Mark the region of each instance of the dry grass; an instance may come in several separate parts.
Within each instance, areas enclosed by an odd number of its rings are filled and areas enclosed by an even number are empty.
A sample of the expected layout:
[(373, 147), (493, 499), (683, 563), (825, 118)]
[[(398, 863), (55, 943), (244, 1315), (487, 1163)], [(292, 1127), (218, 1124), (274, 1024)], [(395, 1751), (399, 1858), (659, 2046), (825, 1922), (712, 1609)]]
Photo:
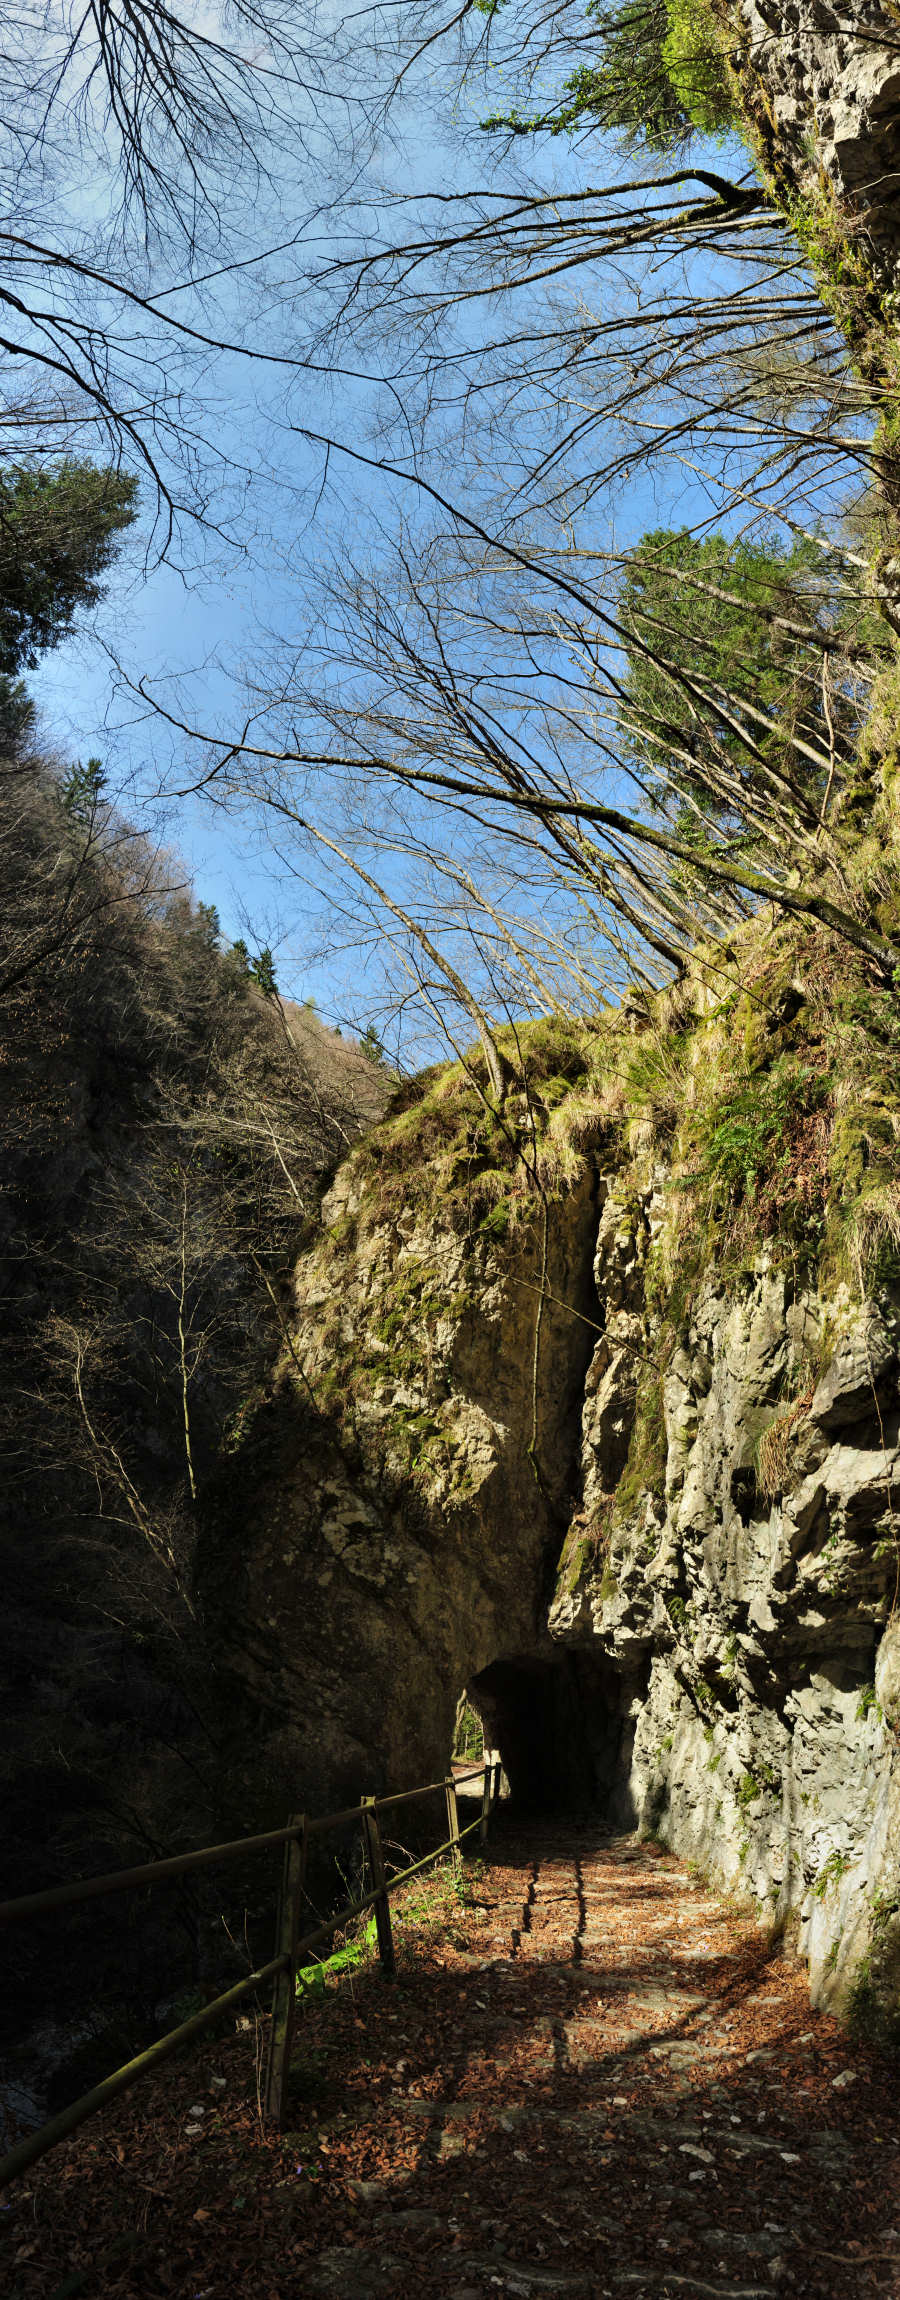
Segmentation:
[(757, 1485), (761, 1496), (770, 1504), (784, 1492), (793, 1433), (810, 1408), (816, 1385), (816, 1378), (806, 1361), (800, 1371), (804, 1384), (782, 1414), (778, 1416), (762, 1435), (757, 1449), (756, 1464)]
[(852, 1207), (846, 1218), (844, 1234), (848, 1256), (857, 1278), (861, 1300), (865, 1300), (873, 1275), (888, 1257), (900, 1261), (900, 1181), (874, 1178)]

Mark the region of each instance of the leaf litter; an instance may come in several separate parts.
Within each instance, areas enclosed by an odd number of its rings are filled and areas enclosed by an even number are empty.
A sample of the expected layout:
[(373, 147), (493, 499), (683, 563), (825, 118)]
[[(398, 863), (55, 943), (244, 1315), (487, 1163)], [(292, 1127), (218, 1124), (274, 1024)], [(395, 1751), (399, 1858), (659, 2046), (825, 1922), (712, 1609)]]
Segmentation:
[(895, 2064), (810, 2005), (804, 1969), (743, 1910), (719, 1898), (660, 1847), (603, 1836), (594, 1823), (547, 1826), (526, 1837), (505, 1822), (485, 1864), (467, 1865), (460, 1899), (445, 1876), (396, 1898), (398, 1977), (390, 1984), (370, 1957), (298, 2006), (289, 2130), (274, 2136), (259, 2118), (265, 2020), (252, 2021), (193, 2051), (107, 2109), (10, 2191), (1, 2223), (7, 2300), (366, 2300), (524, 2300), (695, 2297), (699, 2300), (868, 2300), (900, 2297), (900, 2109)]

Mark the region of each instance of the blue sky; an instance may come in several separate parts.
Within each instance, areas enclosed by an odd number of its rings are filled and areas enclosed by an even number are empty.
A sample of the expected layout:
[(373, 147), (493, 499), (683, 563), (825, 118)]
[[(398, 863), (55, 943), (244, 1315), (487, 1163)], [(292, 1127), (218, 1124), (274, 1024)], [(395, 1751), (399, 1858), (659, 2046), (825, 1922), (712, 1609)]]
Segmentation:
[[(257, 826), (194, 799), (171, 796), (186, 777), (179, 770), (179, 745), (122, 685), (144, 678), (163, 702), (183, 706), (192, 723), (231, 727), (243, 672), (256, 670), (272, 633), (290, 631), (297, 612), (292, 564), (306, 544), (319, 492), (322, 458), (290, 427), (290, 415), (337, 434), (361, 438), (360, 400), (366, 390), (319, 374), (299, 384), (284, 370), (223, 353), (191, 380), (192, 404), (214, 454), (224, 458), (224, 485), (210, 505), (212, 519), (225, 525), (225, 540), (183, 522), (167, 561), (154, 557), (152, 491), (142, 476), (143, 517), (109, 573), (104, 601), (75, 635), (42, 660), (28, 679), (49, 745), (75, 757), (101, 756), (113, 789), (136, 817), (152, 822), (183, 857), (199, 899), (216, 904), (228, 939), (240, 934), (277, 948), (279, 979), (292, 996), (314, 996), (324, 1016), (347, 1021), (347, 995), (332, 958), (309, 955), (316, 937), (295, 882), (287, 885)], [(241, 248), (275, 246), (301, 229), (292, 262), (328, 256), (338, 235), (314, 210), (332, 192), (340, 166), (314, 156), (296, 184), (296, 208), (285, 175), (227, 222)], [(213, 289), (198, 317), (213, 333), (289, 356), (293, 347), (290, 299), (280, 300), (291, 267), (286, 259), (283, 281), (277, 260), (239, 280), (237, 293)], [(451, 162), (430, 106), (420, 99), (409, 112), (406, 136), (369, 155), (363, 175), (377, 206), (379, 182), (400, 181), (411, 191), (445, 178)], [(378, 480), (358, 473), (342, 485), (337, 521), (363, 522), (378, 493)], [(83, 187), (74, 201), (80, 225), (91, 212), (91, 194)], [(352, 1009), (366, 1019), (365, 984), (353, 985)], [(170, 305), (197, 323), (193, 300), (170, 296)], [(156, 271), (163, 281), (179, 275), (161, 260)], [(324, 517), (322, 550), (335, 546)], [(163, 778), (170, 789), (163, 803), (158, 790)]]
[[(333, 471), (325, 504), (316, 504), (323, 459), (299, 436), (290, 419), (361, 444), (368, 424), (365, 387), (311, 375), (285, 400), (285, 371), (220, 354), (193, 381), (194, 400), (208, 424), (211, 445), (243, 479), (228, 477), (214, 509), (242, 546), (187, 527), (183, 538), (184, 560), (144, 567), (141, 539), (129, 541), (92, 626), (44, 660), (30, 681), (51, 741), (74, 756), (100, 755), (129, 808), (148, 810), (183, 856), (200, 899), (217, 904), (226, 936), (241, 934), (276, 948), (280, 980), (292, 996), (312, 995), (330, 1020), (368, 1019), (364, 958), (345, 965), (335, 942), (323, 951), (322, 910), (282, 870), (253, 819), (171, 794), (191, 778), (178, 743), (122, 685), (117, 664), (132, 683), (144, 677), (160, 699), (194, 723), (230, 731), (237, 721), (242, 673), (257, 671), (272, 636), (290, 633), (300, 612), (294, 566), (315, 550), (342, 552), (342, 536), (364, 534), (387, 497), (376, 474)], [(379, 180), (408, 191), (472, 181), (477, 171), (435, 84), (406, 106), (392, 144), (369, 159), (369, 210), (377, 214)], [(282, 300), (277, 263), (259, 274), (256, 314), (244, 279), (242, 304), (225, 290), (212, 305), (213, 331), (248, 336), (267, 350), (291, 350), (291, 304)], [(663, 522), (688, 523), (708, 515), (708, 496), (673, 467), (660, 495), (642, 482), (613, 507), (620, 541)], [(516, 170), (526, 164), (563, 188), (601, 179), (606, 165), (600, 138), (569, 149), (562, 139), (514, 152)], [(266, 214), (240, 214), (235, 227), (245, 245), (255, 229), (273, 241), (293, 225), (284, 186)], [(307, 232), (319, 255), (344, 242), (316, 219)], [(299, 185), (296, 205), (310, 207), (310, 185)], [(163, 783), (170, 794), (163, 809), (158, 796)], [(741, 151), (734, 173), (747, 165)]]

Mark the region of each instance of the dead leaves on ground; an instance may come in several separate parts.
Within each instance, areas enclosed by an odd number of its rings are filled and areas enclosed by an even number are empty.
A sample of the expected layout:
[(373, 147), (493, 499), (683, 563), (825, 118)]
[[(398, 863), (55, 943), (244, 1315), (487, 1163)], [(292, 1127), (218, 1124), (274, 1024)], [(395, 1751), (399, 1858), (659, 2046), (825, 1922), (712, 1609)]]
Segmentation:
[(746, 1919), (691, 1880), (674, 1858), (572, 1826), (531, 1840), (501, 1839), (443, 1936), (399, 1922), (399, 1979), (389, 1986), (374, 1963), (307, 2003), (298, 2021), (292, 2130), (269, 2135), (258, 2117), (262, 2024), (229, 2035), (143, 2084), (46, 2161), (5, 2200), (6, 2300), (308, 2300), (521, 2300), (751, 2294), (841, 2300), (900, 2295), (900, 2104), (891, 2067), (810, 2008), (804, 1974)]

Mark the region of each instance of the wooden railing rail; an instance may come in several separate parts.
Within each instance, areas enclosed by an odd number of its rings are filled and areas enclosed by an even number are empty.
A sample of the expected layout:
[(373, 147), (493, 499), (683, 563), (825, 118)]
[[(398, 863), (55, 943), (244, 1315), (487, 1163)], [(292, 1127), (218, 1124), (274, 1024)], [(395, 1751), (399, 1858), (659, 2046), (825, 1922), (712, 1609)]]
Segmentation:
[[(123, 1870), (72, 1881), (0, 1904), (0, 1922), (15, 1922), (28, 1917), (50, 1912), (121, 1890), (135, 1889), (200, 1868), (285, 1844), (296, 1833), (289, 1827), (147, 1863)], [(345, 1819), (357, 1818), (356, 1808)]]
[[(135, 1888), (283, 1844), (285, 1861), (276, 1919), (276, 1956), (245, 1976), (16, 2145), (0, 2162), (0, 2189), (19, 2176), (109, 2102), (213, 2024), (250, 1994), (274, 1983), (265, 2092), (265, 2119), (281, 2127), (286, 2113), (298, 1965), (302, 1959), (367, 1910), (375, 1908), (380, 1961), (387, 1977), (395, 1971), (389, 1897), (404, 1883), (447, 1853), (458, 1854), (463, 1841), (479, 1831), (483, 1843), (499, 1785), (499, 1761), (485, 1756), (484, 1763), (415, 1790), (362, 1799), (361, 1804), (322, 1816), (295, 1815), (283, 1828), (102, 1876), (79, 1880), (0, 1904), (0, 1920), (11, 1923), (120, 1890)], [(352, 1822), (362, 1823), (373, 1888), (300, 1937), (299, 1924), (309, 1836)], [(442, 1843), (389, 1879), (386, 1875), (378, 1814), (440, 1792), (446, 1795), (449, 1835)], [(482, 1811), (478, 1818), (460, 1830), (455, 1794), (460, 1779), (482, 1777)]]
[[(204, 1848), (126, 1869), (70, 1882), (13, 1900), (0, 1903), (0, 1922), (13, 1922), (32, 1915), (58, 1910), (66, 1906), (124, 1889), (132, 1889), (186, 1873), (192, 1870), (284, 1845), (299, 1833), (294, 1823), (280, 1829)], [(359, 1806), (353, 1806), (328, 1815), (309, 1818), (306, 1832), (310, 1835), (359, 1820)]]
[[(376, 1798), (374, 1802), (379, 1812), (393, 1809), (403, 1804), (422, 1799), (428, 1795), (439, 1794), (445, 1790), (447, 1777), (443, 1777), (439, 1780), (425, 1785), (420, 1788)], [(471, 1773), (481, 1773), (482, 1767), (478, 1765), (470, 1768)]]

